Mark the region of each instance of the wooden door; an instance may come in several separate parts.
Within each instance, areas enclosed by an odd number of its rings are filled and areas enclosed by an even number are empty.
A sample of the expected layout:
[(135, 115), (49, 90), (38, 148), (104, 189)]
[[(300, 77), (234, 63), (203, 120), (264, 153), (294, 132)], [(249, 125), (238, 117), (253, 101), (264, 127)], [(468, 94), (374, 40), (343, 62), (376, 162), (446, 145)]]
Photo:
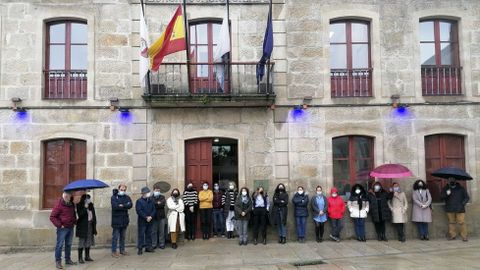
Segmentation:
[(81, 179), (85, 179), (86, 175), (86, 142), (81, 140), (59, 139), (44, 142), (43, 195), (43, 208), (53, 208), (53, 207), (60, 197), (63, 191), (63, 187), (70, 182)]
[[(432, 195), (432, 199), (437, 202), (441, 201), (440, 196), (441, 190), (446, 183), (447, 185), (447, 180), (438, 178), (431, 176), (432, 172), (443, 167), (456, 167), (465, 169), (465, 161), (464, 138), (463, 136), (448, 134), (438, 134), (438, 135), (425, 136), (425, 142), (426, 174), (427, 174), (426, 178), (429, 189)], [(460, 181), (458, 182), (465, 187), (465, 181)]]

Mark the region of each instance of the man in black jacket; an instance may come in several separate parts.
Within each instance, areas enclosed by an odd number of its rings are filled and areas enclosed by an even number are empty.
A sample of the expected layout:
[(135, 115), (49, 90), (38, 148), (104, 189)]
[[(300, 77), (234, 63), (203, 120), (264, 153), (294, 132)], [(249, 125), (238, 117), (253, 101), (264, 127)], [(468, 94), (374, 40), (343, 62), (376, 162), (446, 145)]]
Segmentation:
[(153, 201), (155, 205), (156, 212), (153, 218), (152, 235), (152, 244), (153, 248), (157, 248), (164, 249), (165, 247), (165, 230), (166, 220), (165, 209), (166, 201), (165, 197), (161, 194), (160, 187), (157, 182), (154, 186), (153, 195)]
[[(125, 250), (125, 236), (126, 230), (129, 224), (129, 217), (128, 210), (132, 208), (132, 202), (130, 197), (127, 194), (126, 196), (127, 186), (121, 183), (118, 188), (113, 190), (113, 194), (111, 198), (112, 216), (111, 221), (111, 225), (113, 229), (112, 238), (112, 257), (118, 258), (120, 254), (125, 255), (129, 255)], [(117, 247), (117, 242), (118, 244), (118, 250)]]
[(463, 241), (468, 241), (467, 234), (467, 227), (465, 221), (465, 206), (469, 200), (469, 196), (466, 190), (459, 184), (458, 184), (454, 178), (449, 178), (449, 183), (442, 189), (441, 196), (442, 199), (445, 200), (445, 210), (447, 214), (449, 225), (449, 240), (454, 240), (457, 234), (456, 229), (456, 224), (460, 225), (460, 234)]

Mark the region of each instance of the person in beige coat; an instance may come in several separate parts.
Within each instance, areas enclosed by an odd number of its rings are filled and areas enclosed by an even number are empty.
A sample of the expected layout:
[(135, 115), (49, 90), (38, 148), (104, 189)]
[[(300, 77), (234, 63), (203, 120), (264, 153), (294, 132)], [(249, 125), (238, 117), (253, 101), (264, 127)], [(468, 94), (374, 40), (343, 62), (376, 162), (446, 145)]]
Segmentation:
[(422, 240), (429, 240), (428, 233), (428, 223), (432, 222), (432, 213), (431, 206), (432, 198), (430, 193), (425, 182), (421, 180), (417, 180), (413, 186), (412, 198), (413, 202), (412, 207), (412, 221), (416, 223), (417, 225), (421, 241)]
[(166, 202), (168, 210), (167, 218), (169, 231), (171, 235), (171, 240), (172, 248), (175, 249), (177, 248), (177, 241), (178, 233), (185, 231), (185, 222), (184, 205), (183, 201), (180, 197), (180, 192), (176, 188), (172, 190), (170, 199), (169, 197)]
[(392, 199), (387, 202), (392, 213), (392, 221), (397, 231), (398, 236), (398, 240), (405, 243), (404, 223), (408, 222), (407, 221), (407, 216), (408, 202), (405, 193), (401, 189), (398, 183), (394, 182), (392, 186), (392, 190), (393, 194)]

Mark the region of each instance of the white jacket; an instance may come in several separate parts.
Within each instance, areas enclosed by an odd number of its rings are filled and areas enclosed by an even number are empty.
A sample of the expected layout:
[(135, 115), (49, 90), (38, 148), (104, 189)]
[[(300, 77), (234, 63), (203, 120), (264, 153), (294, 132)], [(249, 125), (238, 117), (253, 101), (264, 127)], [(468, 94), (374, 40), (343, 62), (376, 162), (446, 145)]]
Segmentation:
[(173, 197), (169, 197), (166, 202), (168, 210), (168, 214), (167, 215), (169, 232), (176, 232), (176, 227), (177, 217), (179, 220), (180, 230), (185, 232), (185, 223), (184, 204), (182, 199), (180, 197), (176, 202)]
[(362, 204), (362, 208), (361, 210), (357, 201), (350, 201), (350, 199), (347, 203), (347, 206), (350, 213), (350, 217), (353, 218), (366, 218), (369, 211), (369, 202), (367, 201), (363, 201)]

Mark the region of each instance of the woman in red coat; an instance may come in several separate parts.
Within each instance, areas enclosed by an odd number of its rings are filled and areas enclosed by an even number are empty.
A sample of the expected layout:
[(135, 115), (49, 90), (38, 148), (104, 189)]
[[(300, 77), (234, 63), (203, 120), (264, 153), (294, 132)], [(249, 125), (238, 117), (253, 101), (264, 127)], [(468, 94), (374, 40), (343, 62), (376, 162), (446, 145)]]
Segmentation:
[(340, 233), (343, 227), (342, 221), (345, 210), (345, 204), (342, 198), (338, 196), (338, 190), (334, 186), (331, 190), (331, 195), (328, 199), (328, 214), (330, 221), (332, 229), (332, 233), (330, 234), (330, 238), (335, 241), (340, 242)]

